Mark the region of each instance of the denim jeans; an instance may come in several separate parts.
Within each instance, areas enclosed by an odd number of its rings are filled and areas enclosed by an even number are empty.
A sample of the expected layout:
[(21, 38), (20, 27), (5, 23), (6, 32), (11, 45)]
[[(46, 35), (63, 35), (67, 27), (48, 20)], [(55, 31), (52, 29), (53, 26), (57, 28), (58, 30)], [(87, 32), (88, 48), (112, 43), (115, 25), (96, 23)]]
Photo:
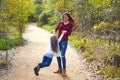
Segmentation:
[(53, 59), (45, 56), (44, 55), (42, 62), (43, 63), (40, 63), (37, 65), (41, 67), (39, 68), (47, 67), (51, 64), (52, 60)]
[(62, 65), (61, 62), (61, 58), (59, 57), (57, 57), (57, 60), (59, 69), (63, 69), (62, 68), (66, 70), (66, 59), (65, 55), (68, 43), (68, 41), (61, 41), (59, 44), (60, 49), (62, 57)]

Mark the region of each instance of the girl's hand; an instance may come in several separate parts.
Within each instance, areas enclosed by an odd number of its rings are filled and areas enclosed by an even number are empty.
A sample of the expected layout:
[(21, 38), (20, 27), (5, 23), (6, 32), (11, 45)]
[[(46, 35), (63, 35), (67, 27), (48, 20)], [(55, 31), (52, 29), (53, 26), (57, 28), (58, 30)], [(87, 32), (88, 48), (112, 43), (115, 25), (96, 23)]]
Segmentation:
[(64, 34), (68, 32), (65, 30), (62, 31), (63, 35)]

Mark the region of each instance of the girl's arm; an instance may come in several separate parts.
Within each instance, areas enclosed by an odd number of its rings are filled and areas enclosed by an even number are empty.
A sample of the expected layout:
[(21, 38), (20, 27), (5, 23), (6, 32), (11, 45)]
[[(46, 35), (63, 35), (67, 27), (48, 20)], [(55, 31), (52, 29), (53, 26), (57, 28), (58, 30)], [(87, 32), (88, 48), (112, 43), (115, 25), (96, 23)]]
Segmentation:
[(65, 33), (62, 33), (58, 39), (58, 43), (61, 41)]

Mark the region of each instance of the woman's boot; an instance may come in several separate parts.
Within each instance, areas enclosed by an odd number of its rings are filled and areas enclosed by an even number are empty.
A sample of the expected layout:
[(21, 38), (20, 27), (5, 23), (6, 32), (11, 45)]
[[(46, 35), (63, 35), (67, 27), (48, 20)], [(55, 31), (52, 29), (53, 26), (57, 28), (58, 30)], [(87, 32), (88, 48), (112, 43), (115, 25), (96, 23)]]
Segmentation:
[(58, 73), (58, 74), (62, 73), (62, 69), (59, 69), (53, 73)]
[(64, 69), (62, 69), (62, 75), (65, 76), (66, 76), (66, 70)]

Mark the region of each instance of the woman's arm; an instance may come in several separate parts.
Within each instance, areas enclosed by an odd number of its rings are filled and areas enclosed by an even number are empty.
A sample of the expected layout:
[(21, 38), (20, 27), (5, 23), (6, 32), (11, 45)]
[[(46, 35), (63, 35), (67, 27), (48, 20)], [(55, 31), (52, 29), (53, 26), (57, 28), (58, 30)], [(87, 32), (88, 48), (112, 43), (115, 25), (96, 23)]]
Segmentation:
[(57, 32), (61, 23), (60, 21), (55, 29), (55, 32)]
[(71, 35), (73, 27), (73, 25), (72, 23), (69, 27), (69, 28), (66, 33), (67, 35)]

